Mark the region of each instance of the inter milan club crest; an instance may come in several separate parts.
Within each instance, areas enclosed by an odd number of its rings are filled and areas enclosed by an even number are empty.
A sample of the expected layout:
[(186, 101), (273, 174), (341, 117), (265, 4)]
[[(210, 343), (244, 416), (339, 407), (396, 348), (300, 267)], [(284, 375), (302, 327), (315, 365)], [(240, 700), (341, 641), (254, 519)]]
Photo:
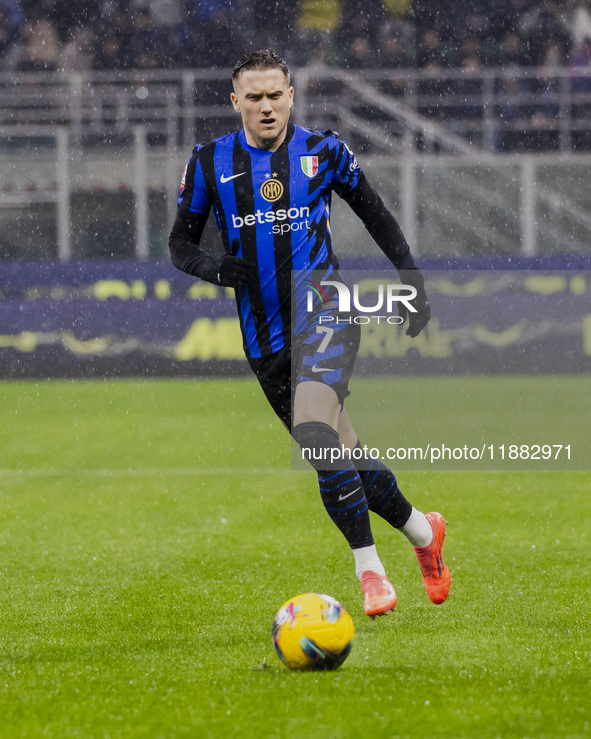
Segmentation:
[[(279, 180), (275, 178), (276, 173), (273, 173), (274, 175), (273, 179), (266, 179), (260, 189), (260, 193), (265, 200), (269, 202), (274, 202), (280, 199), (284, 190), (283, 185)], [(266, 176), (270, 178), (270, 175)]]
[(302, 170), (305, 175), (310, 178), (314, 177), (318, 171), (318, 156), (301, 156), (300, 161)]

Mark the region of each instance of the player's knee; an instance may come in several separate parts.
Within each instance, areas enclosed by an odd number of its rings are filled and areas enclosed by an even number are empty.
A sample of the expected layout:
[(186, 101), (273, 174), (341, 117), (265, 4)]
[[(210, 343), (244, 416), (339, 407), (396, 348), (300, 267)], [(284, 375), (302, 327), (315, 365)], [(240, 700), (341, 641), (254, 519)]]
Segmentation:
[(342, 455), (337, 431), (327, 424), (320, 422), (313, 421), (297, 424), (292, 431), (292, 436), (302, 449), (302, 458), (308, 461), (317, 471), (333, 469)]

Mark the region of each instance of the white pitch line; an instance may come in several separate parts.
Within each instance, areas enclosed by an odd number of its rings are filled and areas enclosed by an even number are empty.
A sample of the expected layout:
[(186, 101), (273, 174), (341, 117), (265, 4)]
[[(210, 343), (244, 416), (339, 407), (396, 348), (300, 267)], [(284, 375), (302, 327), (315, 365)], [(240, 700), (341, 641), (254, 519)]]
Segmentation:
[(84, 477), (113, 477), (136, 476), (190, 476), (231, 474), (250, 475), (269, 474), (276, 475), (294, 472), (286, 465), (286, 467), (269, 467), (253, 468), (239, 467), (167, 468), (140, 468), (118, 469), (84, 469), (76, 468), (72, 469), (44, 468), (16, 469), (0, 468), (0, 478), (77, 476)]

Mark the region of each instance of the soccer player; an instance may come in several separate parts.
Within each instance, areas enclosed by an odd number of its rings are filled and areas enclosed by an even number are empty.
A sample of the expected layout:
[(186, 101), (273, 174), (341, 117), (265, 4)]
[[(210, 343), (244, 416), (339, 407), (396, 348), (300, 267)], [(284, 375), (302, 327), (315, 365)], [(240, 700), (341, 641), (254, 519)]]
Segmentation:
[[(394, 610), (398, 598), (375, 548), (368, 510), (375, 512), (400, 531), (415, 548), (427, 594), (434, 604), (446, 600), (452, 578), (441, 554), (447, 523), (439, 513), (421, 513), (402, 495), (393, 472), (378, 460), (360, 459), (338, 452), (362, 448), (344, 407), (350, 375), (359, 344), (359, 325), (353, 321), (328, 324), (337, 306), (335, 286), (330, 286), (323, 301), (308, 313), (304, 308), (310, 282), (342, 280), (333, 250), (330, 223), (331, 192), (336, 192), (353, 209), (392, 264), (404, 274), (403, 282), (415, 288), (416, 295), (400, 315), (409, 316), (407, 334), (415, 338), (431, 318), (423, 279), (397, 222), (367, 180), (347, 145), (333, 131), (317, 132), (294, 125), (290, 120), (294, 92), (287, 63), (269, 50), (247, 52), (233, 69), (231, 103), (242, 120), (242, 129), (194, 148), (183, 175), (176, 219), (168, 242), (175, 267), (216, 285), (234, 288), (246, 357), (269, 402), (317, 471), (323, 505), (350, 545), (364, 596), (364, 611), (372, 617)], [(199, 246), (202, 233), (212, 207), (226, 252), (221, 258), (208, 254)]]

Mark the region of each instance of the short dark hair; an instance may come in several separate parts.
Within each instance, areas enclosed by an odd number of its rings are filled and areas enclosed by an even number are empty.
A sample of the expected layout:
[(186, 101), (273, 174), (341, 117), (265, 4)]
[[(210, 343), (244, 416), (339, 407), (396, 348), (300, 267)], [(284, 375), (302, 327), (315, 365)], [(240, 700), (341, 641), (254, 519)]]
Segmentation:
[(272, 49), (262, 49), (245, 53), (235, 66), (232, 73), (232, 81), (237, 82), (242, 72), (249, 70), (272, 69), (280, 69), (286, 77), (288, 84), (290, 81), (290, 70), (285, 60), (277, 55)]

